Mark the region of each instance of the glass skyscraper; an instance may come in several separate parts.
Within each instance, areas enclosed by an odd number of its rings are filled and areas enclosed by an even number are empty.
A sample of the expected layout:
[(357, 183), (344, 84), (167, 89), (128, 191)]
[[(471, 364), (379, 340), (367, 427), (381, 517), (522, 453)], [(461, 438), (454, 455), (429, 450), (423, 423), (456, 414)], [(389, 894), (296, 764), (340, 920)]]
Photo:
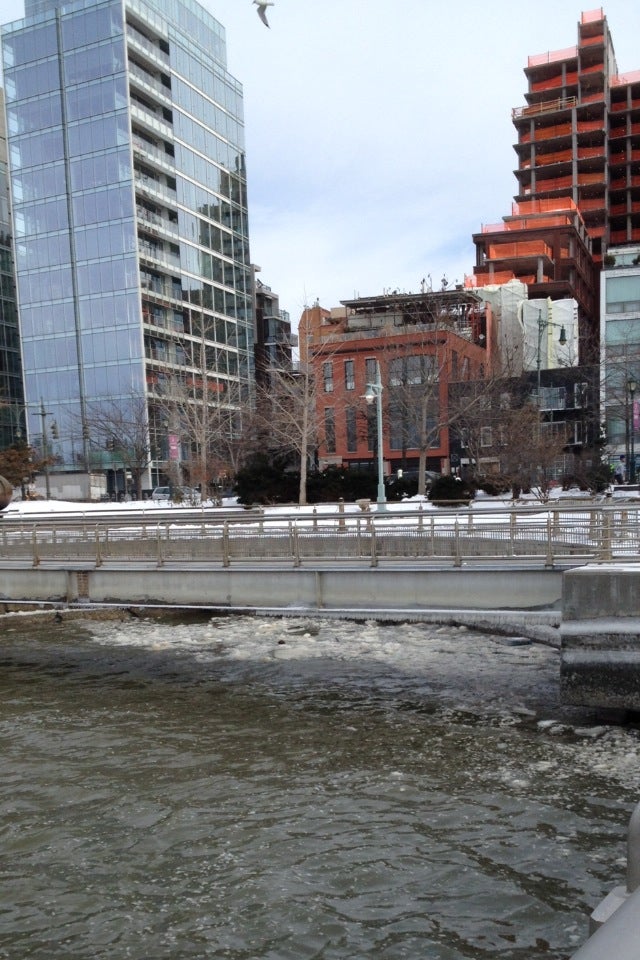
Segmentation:
[[(3, 115), (0, 121), (0, 451), (24, 436), (24, 414), (19, 335), (12, 250), (12, 228), (10, 212), (5, 129)], [(4, 97), (0, 89), (0, 112), (4, 115)]]
[(125, 411), (145, 400), (151, 449), (157, 478), (160, 463), (189, 456), (179, 424), (170, 422), (168, 398), (178, 387), (192, 391), (193, 403), (239, 410), (253, 383), (253, 328), (241, 85), (227, 72), (224, 28), (195, 0), (26, 0), (24, 19), (3, 27), (2, 43), (19, 306), (26, 401), (32, 443), (49, 427), (48, 446), (63, 471), (109, 466), (100, 409), (115, 402)]

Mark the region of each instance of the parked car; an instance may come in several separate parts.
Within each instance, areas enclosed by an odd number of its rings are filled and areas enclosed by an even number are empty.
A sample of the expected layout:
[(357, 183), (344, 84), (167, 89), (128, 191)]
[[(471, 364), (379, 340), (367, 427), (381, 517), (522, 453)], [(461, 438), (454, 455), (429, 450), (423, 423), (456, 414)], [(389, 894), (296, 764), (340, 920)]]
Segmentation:
[(197, 504), (201, 502), (201, 494), (196, 488), (181, 486), (172, 488), (171, 486), (161, 486), (154, 488), (151, 497), (153, 501), (169, 501), (193, 504)]

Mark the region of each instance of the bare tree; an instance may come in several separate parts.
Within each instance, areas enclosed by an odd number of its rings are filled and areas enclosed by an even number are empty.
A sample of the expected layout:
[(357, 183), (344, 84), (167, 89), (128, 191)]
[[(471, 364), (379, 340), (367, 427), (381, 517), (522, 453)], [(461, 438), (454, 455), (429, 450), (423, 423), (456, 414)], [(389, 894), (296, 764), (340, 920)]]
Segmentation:
[(254, 403), (248, 387), (235, 370), (228, 368), (228, 351), (222, 351), (216, 345), (215, 319), (201, 314), (187, 335), (174, 336), (175, 368), (173, 374), (164, 376), (154, 393), (152, 405), (152, 428), (158, 448), (162, 446), (161, 436), (168, 431), (179, 438), (181, 450), (180, 468), (187, 472), (192, 484), (200, 485), (203, 495), (222, 477), (236, 472), (245, 453), (245, 427), (253, 418)]
[(568, 428), (566, 422), (556, 423), (542, 419), (536, 397), (532, 400), (525, 381), (494, 380), (482, 385), (469, 383), (467, 393), (470, 399), (459, 412), (455, 427), (468, 457), (470, 471), (476, 475), (495, 474), (509, 482), (514, 497), (518, 497), (522, 489), (534, 489), (541, 500), (546, 500), (556, 475), (558, 464), (562, 460), (568, 439)]
[(120, 463), (124, 472), (130, 471), (138, 499), (142, 499), (142, 478), (151, 461), (147, 404), (146, 399), (142, 396), (135, 394), (125, 400), (116, 400), (93, 404), (86, 412), (84, 419), (91, 441), (111, 453), (113, 463)]
[(300, 371), (269, 370), (269, 384), (258, 388), (257, 403), (259, 414), (258, 430), (262, 433), (271, 449), (289, 452), (297, 461), (299, 468), (299, 505), (306, 505), (306, 495), (309, 455), (315, 452), (322, 438), (324, 426), (320, 419), (317, 402), (317, 382), (310, 362), (300, 362)]

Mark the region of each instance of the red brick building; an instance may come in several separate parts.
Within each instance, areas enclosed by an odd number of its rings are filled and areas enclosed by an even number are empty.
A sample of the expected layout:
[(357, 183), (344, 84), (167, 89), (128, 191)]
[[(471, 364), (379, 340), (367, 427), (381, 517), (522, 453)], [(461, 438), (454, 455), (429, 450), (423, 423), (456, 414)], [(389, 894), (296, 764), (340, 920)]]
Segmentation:
[(375, 468), (377, 456), (377, 431), (374, 412), (364, 398), (368, 383), (375, 382), (378, 363), (383, 389), (383, 453), (387, 475), (401, 468), (418, 468), (421, 449), (427, 470), (449, 472), (449, 385), (452, 381), (482, 378), (488, 371), (495, 346), (489, 310), (475, 292), (459, 289), (417, 294), (393, 294), (342, 301), (342, 309), (328, 311), (316, 305), (303, 311), (299, 328), (301, 362), (311, 365), (316, 389), (317, 420), (322, 425), (318, 454), (319, 468), (332, 464), (356, 468)]

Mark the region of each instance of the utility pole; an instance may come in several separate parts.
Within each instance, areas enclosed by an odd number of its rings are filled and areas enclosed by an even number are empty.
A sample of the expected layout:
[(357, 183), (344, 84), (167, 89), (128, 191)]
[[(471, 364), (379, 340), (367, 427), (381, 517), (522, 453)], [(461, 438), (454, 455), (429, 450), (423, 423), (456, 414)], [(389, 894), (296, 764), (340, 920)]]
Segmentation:
[(44, 465), (46, 496), (47, 500), (51, 499), (50, 490), (49, 459), (49, 449), (46, 425), (46, 418), (49, 414), (45, 410), (43, 401), (41, 397), (40, 414), (42, 425), (42, 442)]

